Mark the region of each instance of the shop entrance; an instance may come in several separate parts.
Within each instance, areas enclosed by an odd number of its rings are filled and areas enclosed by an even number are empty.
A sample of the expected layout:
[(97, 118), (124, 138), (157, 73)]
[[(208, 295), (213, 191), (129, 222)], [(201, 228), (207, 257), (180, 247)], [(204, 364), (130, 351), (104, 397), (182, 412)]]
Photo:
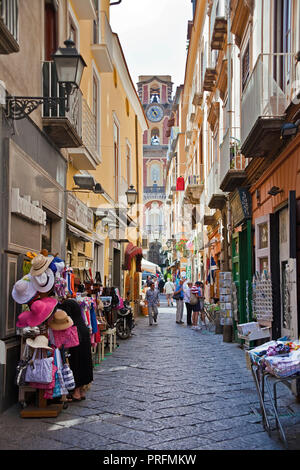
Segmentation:
[(289, 253), (289, 241), (288, 237), (289, 229), (289, 212), (288, 207), (279, 212), (279, 265), (280, 271), (281, 299), (281, 332), (282, 336), (289, 335), (291, 334), (291, 317), (290, 304), (289, 281), (288, 265)]
[(118, 288), (120, 291), (121, 272), (121, 262), (120, 264), (121, 259), (120, 254), (120, 250), (114, 248), (113, 251), (113, 286)]

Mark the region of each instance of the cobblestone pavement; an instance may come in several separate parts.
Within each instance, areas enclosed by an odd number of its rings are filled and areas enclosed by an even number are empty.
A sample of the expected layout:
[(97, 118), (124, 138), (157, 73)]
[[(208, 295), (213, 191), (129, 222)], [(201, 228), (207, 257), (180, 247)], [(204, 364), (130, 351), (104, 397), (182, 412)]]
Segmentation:
[[(160, 311), (157, 325), (149, 326), (147, 317), (139, 317), (131, 339), (119, 342), (119, 348), (94, 370), (94, 381), (85, 401), (73, 403), (56, 418), (40, 419), (20, 419), (18, 406), (13, 407), (0, 416), (0, 449), (44, 449), (149, 450), (247, 450), (251, 449), (270, 450), (279, 450), (283, 449), (275, 431), (269, 436), (264, 430), (260, 421), (258, 397), (250, 371), (246, 367), (244, 352), (235, 343), (224, 343), (222, 336), (206, 331), (202, 333), (175, 323), (175, 308), (162, 307)], [(282, 420), (288, 433), (291, 448), (300, 449), (298, 436), (300, 427), (299, 408), (290, 392), (284, 389), (282, 398), (283, 410), (288, 417)]]

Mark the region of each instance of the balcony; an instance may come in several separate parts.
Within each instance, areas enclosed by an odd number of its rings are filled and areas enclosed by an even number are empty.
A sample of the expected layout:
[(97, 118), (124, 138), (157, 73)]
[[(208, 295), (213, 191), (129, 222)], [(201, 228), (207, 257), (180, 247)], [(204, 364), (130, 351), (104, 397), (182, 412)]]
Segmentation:
[(195, 91), (193, 98), (192, 104), (195, 106), (201, 106), (203, 99), (203, 93), (196, 93)]
[(101, 11), (99, 15), (99, 24), (97, 27), (94, 40), (96, 42), (91, 47), (92, 52), (94, 56), (96, 63), (101, 73), (113, 73), (113, 64), (112, 60), (113, 54), (113, 36), (111, 28), (107, 18), (105, 12)]
[(19, 4), (18, 0), (0, 0), (0, 54), (8, 54), (18, 52), (20, 49), (18, 42), (18, 36)]
[(281, 145), (280, 135), (281, 127), (285, 119), (285, 111), (291, 101), (291, 86), (295, 83), (296, 67), (293, 58), (293, 54), (275, 53), (277, 54), (261, 54), (258, 58), (251, 75), (246, 83), (242, 96), (241, 117), (241, 151), (244, 156), (249, 157), (263, 157), (275, 155)]
[[(69, 111), (66, 111), (65, 104), (61, 104), (51, 107), (45, 103), (43, 107), (42, 122), (44, 131), (48, 134), (52, 141), (60, 148), (67, 148), (80, 147), (83, 145), (82, 136), (82, 94), (80, 90), (75, 90), (73, 94), (70, 97), (70, 107)], [(60, 97), (64, 96), (64, 91), (62, 87), (58, 85), (55, 64), (52, 62), (43, 62), (43, 97)]]
[(186, 178), (185, 185), (185, 197), (188, 202), (195, 205), (200, 203), (200, 198), (202, 193), (204, 189), (204, 165), (200, 165), (200, 175), (191, 175)]
[(211, 209), (222, 209), (225, 203), (226, 199), (225, 195), (220, 188), (220, 162), (214, 162), (208, 175), (207, 180), (207, 193), (208, 207)]
[(100, 145), (98, 139), (97, 125), (97, 121), (96, 117), (89, 108), (88, 104), (84, 98), (82, 101), (82, 139), (83, 145), (82, 147), (72, 148), (68, 149), (68, 153), (72, 160), (74, 167), (80, 170), (94, 170), (100, 162)]
[(98, 1), (96, 0), (71, 0), (77, 15), (80, 20), (96, 20), (97, 18)]
[(161, 200), (165, 200), (166, 198), (166, 190), (165, 186), (145, 186), (143, 195), (144, 201), (147, 201), (156, 199)]
[(217, 77), (217, 73), (216, 68), (206, 68), (204, 77), (203, 86), (203, 90), (206, 91), (213, 91), (215, 86)]
[(215, 17), (214, 25), (211, 40), (211, 49), (219, 50), (223, 49), (227, 32), (227, 21), (225, 17)]
[(238, 139), (230, 134), (234, 134), (238, 135), (240, 129), (231, 129), (231, 133), (228, 129), (220, 146), (220, 187), (223, 192), (231, 192), (243, 184), (246, 178), (246, 172), (245, 170), (249, 162), (249, 159), (243, 156), (240, 151)]

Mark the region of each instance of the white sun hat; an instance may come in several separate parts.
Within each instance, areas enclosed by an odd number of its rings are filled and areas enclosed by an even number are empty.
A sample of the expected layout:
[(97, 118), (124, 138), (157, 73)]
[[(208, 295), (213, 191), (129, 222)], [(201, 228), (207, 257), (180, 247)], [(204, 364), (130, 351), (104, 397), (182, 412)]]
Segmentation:
[(53, 272), (49, 267), (45, 272), (40, 275), (36, 276), (32, 276), (32, 282), (37, 291), (40, 292), (44, 293), (48, 292), (53, 288), (54, 284), (55, 277)]
[(29, 274), (28, 274), (23, 277), (23, 278), (16, 282), (12, 290), (12, 296), (15, 301), (19, 304), (25, 304), (28, 302), (36, 295), (37, 291), (32, 281), (33, 277)]

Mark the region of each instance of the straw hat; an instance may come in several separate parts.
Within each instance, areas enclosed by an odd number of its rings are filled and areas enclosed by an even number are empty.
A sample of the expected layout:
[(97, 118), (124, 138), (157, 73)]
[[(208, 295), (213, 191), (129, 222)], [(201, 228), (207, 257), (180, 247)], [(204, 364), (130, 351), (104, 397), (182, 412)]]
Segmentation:
[(55, 276), (53, 272), (50, 268), (47, 268), (46, 271), (39, 275), (33, 276), (32, 278), (32, 282), (37, 291), (43, 293), (48, 292), (53, 288), (55, 279)]
[(31, 266), (30, 274), (33, 276), (38, 276), (44, 273), (47, 269), (53, 260), (55, 258), (52, 256), (48, 256), (46, 257), (41, 254), (38, 255), (32, 259), (31, 263), (32, 267)]
[(51, 320), (48, 324), (49, 327), (54, 330), (63, 330), (67, 329), (73, 325), (73, 320), (69, 317), (65, 311), (58, 309)]
[(46, 336), (40, 335), (38, 336), (37, 336), (33, 339), (31, 338), (27, 338), (26, 340), (26, 344), (33, 348), (40, 348), (45, 349), (52, 350), (52, 348), (48, 346), (48, 339)]
[(31, 307), (31, 310), (23, 311), (18, 317), (16, 325), (19, 328), (24, 328), (28, 326), (34, 327), (40, 325), (44, 322), (50, 317), (54, 310), (58, 302), (56, 298), (47, 297), (34, 302)]
[(32, 279), (32, 275), (28, 274), (23, 277), (23, 278), (16, 282), (12, 290), (12, 296), (15, 301), (19, 304), (25, 304), (31, 300), (36, 294), (37, 290), (33, 284)]

